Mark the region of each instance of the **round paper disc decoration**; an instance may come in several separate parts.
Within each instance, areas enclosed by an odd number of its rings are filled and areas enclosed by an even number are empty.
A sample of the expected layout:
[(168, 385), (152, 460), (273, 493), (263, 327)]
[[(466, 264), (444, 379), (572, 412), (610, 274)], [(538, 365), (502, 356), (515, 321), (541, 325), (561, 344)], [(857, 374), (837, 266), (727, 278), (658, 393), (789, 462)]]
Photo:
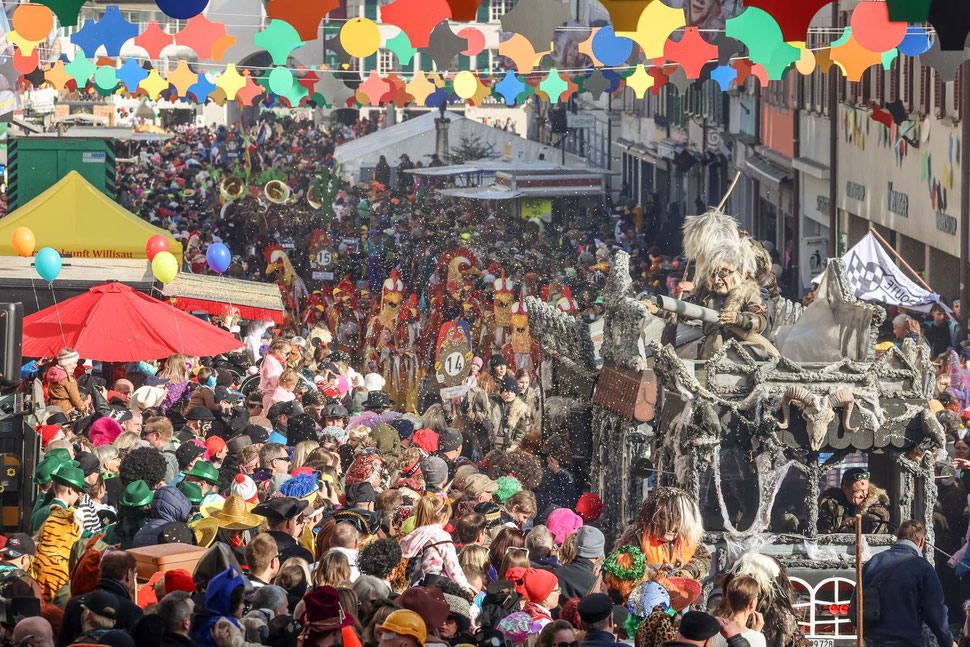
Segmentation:
[(355, 18), (346, 22), (339, 33), (340, 43), (348, 55), (355, 58), (365, 58), (375, 53), (380, 45), (381, 37), (380, 30), (374, 22), (366, 18)]
[(209, 0), (155, 0), (156, 4), (162, 12), (168, 16), (176, 19), (185, 20), (196, 16), (202, 13), (208, 5)]
[(26, 41), (37, 42), (46, 40), (54, 26), (54, 16), (50, 9), (42, 4), (31, 3), (18, 5), (12, 16), (12, 23), (15, 31)]
[(292, 89), (294, 81), (292, 74), (286, 67), (276, 67), (271, 72), (268, 80), (270, 89), (274, 94), (281, 95), (287, 95)]
[(461, 99), (467, 99), (475, 95), (478, 84), (476, 77), (471, 71), (461, 71), (454, 77), (453, 84), (454, 91)]
[(888, 7), (885, 2), (861, 2), (853, 11), (850, 22), (853, 35), (858, 43), (865, 49), (874, 52), (883, 52), (893, 49), (903, 40), (907, 33), (907, 22), (893, 22), (889, 20)]
[(466, 27), (457, 32), (457, 36), (464, 38), (467, 42), (467, 48), (460, 53), (467, 56), (475, 56), (484, 50), (486, 42), (484, 34), (479, 29), (472, 27)]
[(107, 91), (114, 89), (118, 85), (116, 70), (113, 66), (107, 65), (99, 66), (95, 73), (94, 78), (95, 85), (102, 90)]

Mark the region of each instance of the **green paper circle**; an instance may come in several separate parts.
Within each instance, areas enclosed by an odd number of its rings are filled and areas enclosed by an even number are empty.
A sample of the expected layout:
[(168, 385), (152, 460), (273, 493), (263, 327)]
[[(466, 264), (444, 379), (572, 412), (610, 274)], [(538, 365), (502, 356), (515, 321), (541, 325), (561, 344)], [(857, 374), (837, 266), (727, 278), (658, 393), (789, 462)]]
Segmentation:
[(96, 86), (103, 90), (113, 90), (117, 85), (116, 69), (112, 66), (105, 65), (105, 66), (98, 67), (94, 75), (94, 81)]
[(281, 95), (286, 95), (291, 92), (294, 81), (293, 77), (289, 70), (283, 67), (276, 67), (271, 72), (269, 76), (269, 88), (274, 94)]

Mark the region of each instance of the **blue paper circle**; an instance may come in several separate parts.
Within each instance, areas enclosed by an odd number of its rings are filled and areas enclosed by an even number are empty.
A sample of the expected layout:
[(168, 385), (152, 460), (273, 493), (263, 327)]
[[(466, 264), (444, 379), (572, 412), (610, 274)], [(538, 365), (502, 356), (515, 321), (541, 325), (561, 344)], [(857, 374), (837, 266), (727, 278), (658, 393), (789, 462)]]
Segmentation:
[(902, 42), (898, 45), (898, 49), (901, 54), (912, 57), (917, 56), (927, 51), (932, 47), (932, 43), (924, 29), (918, 26), (909, 26)]
[(163, 13), (172, 18), (186, 20), (202, 13), (208, 5), (209, 0), (155, 0), (156, 4)]
[(605, 66), (613, 66), (623, 64), (630, 56), (634, 42), (628, 38), (616, 36), (612, 25), (606, 25), (595, 34), (592, 41), (592, 51), (595, 58)]

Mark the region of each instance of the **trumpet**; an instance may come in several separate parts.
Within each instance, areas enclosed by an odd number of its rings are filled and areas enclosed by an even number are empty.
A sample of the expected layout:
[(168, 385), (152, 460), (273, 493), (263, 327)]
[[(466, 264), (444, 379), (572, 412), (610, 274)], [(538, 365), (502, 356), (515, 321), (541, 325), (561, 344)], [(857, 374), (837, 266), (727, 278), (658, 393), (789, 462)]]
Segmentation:
[(311, 208), (318, 210), (322, 209), (324, 196), (322, 191), (319, 189), (319, 184), (314, 183), (309, 189), (307, 193), (307, 202)]
[(246, 185), (244, 179), (234, 176), (224, 179), (220, 186), (220, 193), (223, 199), (227, 201), (232, 201), (243, 197), (246, 191)]
[(264, 194), (269, 201), (275, 204), (285, 204), (291, 197), (292, 192), (286, 184), (278, 180), (272, 180), (265, 185), (264, 190)]

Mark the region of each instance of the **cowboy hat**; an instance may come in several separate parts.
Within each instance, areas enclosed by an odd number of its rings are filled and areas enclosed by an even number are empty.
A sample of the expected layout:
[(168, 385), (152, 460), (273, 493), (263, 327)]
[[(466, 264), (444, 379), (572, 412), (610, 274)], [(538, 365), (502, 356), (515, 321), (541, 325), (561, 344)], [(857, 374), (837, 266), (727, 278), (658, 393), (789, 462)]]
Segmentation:
[(191, 528), (195, 536), (195, 541), (198, 546), (208, 548), (215, 540), (219, 527), (219, 522), (211, 517), (198, 519), (188, 525)]
[(230, 495), (224, 502), (203, 506), (203, 515), (215, 519), (219, 527), (229, 530), (245, 530), (254, 528), (263, 523), (264, 518), (251, 512), (252, 506), (246, 503), (240, 495)]

